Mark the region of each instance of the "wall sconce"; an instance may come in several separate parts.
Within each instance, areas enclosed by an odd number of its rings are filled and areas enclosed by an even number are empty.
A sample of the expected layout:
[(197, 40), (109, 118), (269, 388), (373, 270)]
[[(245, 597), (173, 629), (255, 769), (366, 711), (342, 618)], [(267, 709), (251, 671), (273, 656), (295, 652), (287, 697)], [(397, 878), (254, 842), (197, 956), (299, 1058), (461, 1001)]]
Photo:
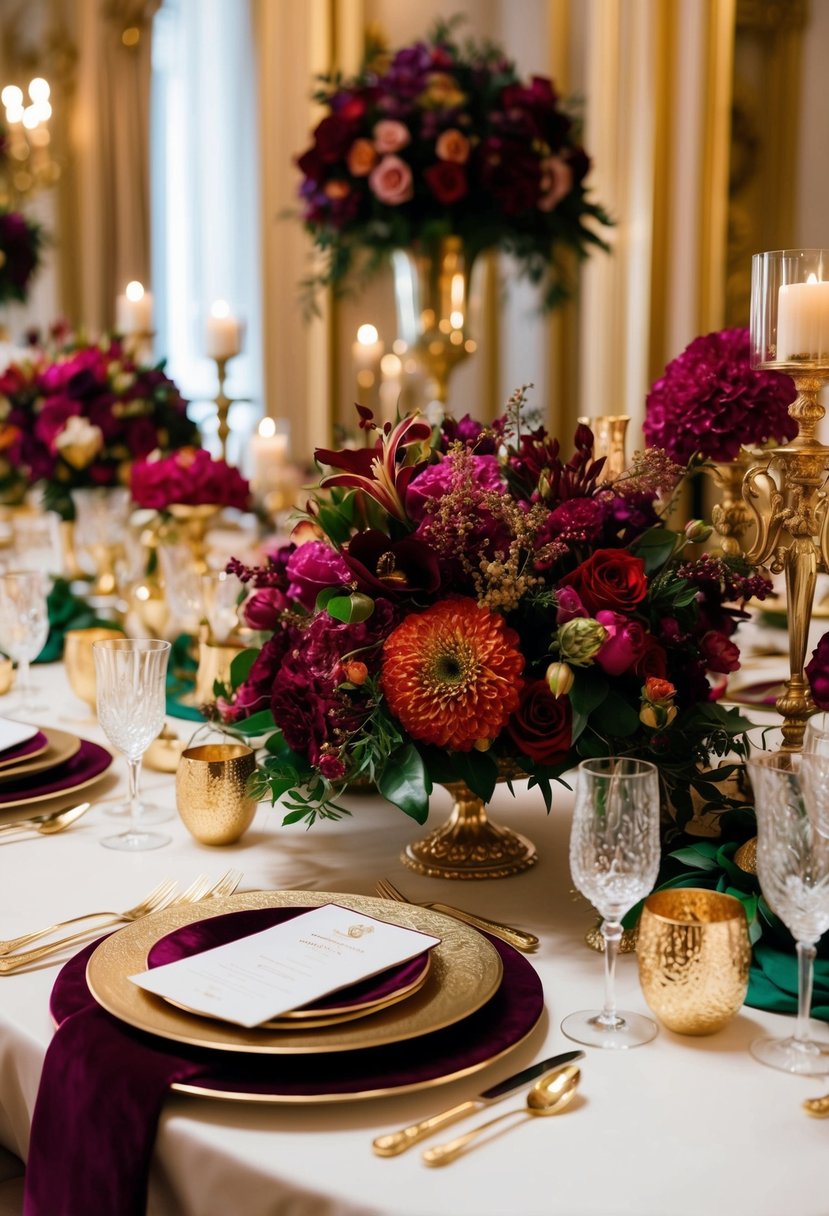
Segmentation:
[(35, 77), (29, 83), (26, 96), (18, 85), (9, 84), (0, 91), (0, 101), (5, 110), (5, 134), (0, 128), (0, 204), (9, 206), (42, 190), (54, 186), (60, 175), (60, 168), (52, 158), (50, 150), (51, 135), (49, 125), (52, 114), (49, 84), (43, 77)]

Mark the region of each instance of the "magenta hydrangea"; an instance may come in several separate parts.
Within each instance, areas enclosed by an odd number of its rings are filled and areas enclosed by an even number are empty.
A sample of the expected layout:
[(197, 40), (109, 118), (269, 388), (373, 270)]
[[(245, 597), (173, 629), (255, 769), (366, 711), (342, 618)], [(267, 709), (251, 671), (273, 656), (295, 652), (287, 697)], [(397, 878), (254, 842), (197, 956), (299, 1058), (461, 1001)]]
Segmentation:
[(647, 396), (644, 430), (647, 445), (663, 449), (678, 463), (686, 464), (696, 455), (723, 463), (737, 458), (741, 445), (760, 446), (770, 441), (787, 442), (797, 434), (797, 425), (788, 415), (787, 406), (795, 399), (796, 391), (792, 378), (777, 372), (751, 369), (749, 329), (732, 328), (698, 337), (676, 358), (670, 362)]

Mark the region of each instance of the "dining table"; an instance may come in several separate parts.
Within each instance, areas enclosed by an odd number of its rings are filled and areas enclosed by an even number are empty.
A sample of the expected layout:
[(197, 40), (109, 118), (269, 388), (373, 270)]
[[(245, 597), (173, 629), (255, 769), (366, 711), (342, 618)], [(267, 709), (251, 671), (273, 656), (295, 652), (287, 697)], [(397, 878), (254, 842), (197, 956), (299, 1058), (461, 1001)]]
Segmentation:
[[(829, 1090), (829, 1078), (800, 1078), (764, 1067), (749, 1055), (749, 1043), (761, 1033), (788, 1034), (793, 1018), (745, 1007), (717, 1034), (694, 1038), (661, 1028), (652, 1043), (628, 1051), (585, 1050), (577, 1096), (558, 1116), (507, 1122), (452, 1164), (433, 1169), (422, 1162), (421, 1149), (459, 1133), (491, 1114), (522, 1107), (527, 1088), (395, 1158), (380, 1158), (372, 1150), (372, 1139), (463, 1101), (534, 1062), (573, 1048), (559, 1027), (566, 1014), (601, 1004), (603, 961), (584, 941), (597, 915), (574, 888), (567, 862), (572, 796), (568, 778), (555, 787), (549, 814), (539, 792), (521, 783), (496, 788), (490, 817), (519, 831), (536, 843), (538, 864), (509, 878), (463, 881), (424, 877), (403, 865), (400, 852), (425, 830), (375, 793), (344, 797), (349, 814), (340, 820), (282, 826), (282, 809), (261, 802), (248, 832), (233, 846), (213, 847), (196, 842), (176, 813), (174, 775), (145, 770), (143, 796), (171, 811), (168, 846), (133, 854), (101, 848), (114, 823), (108, 811), (126, 792), (126, 764), (117, 754), (108, 773), (82, 793), (47, 801), (48, 810), (89, 798), (92, 810), (61, 834), (0, 837), (0, 937), (7, 938), (96, 909), (127, 909), (165, 878), (187, 885), (202, 873), (215, 876), (232, 867), (244, 873), (238, 890), (374, 894), (377, 881), (389, 879), (413, 902), (441, 901), (529, 931), (541, 939), (537, 951), (526, 956), (543, 985), (544, 1010), (533, 1030), (506, 1054), (463, 1077), (403, 1093), (340, 1101), (242, 1101), (170, 1092), (164, 1102), (149, 1172), (148, 1211), (152, 1216), (533, 1216), (750, 1216), (827, 1216), (829, 1196), (825, 1159), (829, 1124), (805, 1115), (801, 1101)], [(25, 1161), (43, 1063), (54, 1029), (49, 1010), (50, 991), (71, 953), (65, 952), (17, 973), (0, 976), (0, 1144)], [(106, 739), (90, 711), (71, 692), (61, 662), (35, 668), (36, 693), (47, 708), (36, 721), (105, 745)], [(618, 1005), (647, 1013), (633, 953), (617, 960)], [(435, 788), (428, 826), (445, 820), (452, 804), (447, 790)], [(168, 723), (183, 740), (200, 728), (197, 723), (169, 718)], [(0, 823), (44, 809), (40, 805), (0, 810)]]

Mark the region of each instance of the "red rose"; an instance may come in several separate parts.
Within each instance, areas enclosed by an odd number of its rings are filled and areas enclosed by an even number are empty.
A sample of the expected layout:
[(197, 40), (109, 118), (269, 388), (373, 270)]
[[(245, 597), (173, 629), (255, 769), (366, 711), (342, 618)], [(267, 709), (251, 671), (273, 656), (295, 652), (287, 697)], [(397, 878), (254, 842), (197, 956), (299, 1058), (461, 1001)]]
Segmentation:
[(667, 660), (665, 650), (651, 633), (646, 633), (644, 639), (644, 650), (634, 665), (634, 673), (643, 680), (654, 677), (664, 681), (667, 676)]
[(707, 668), (711, 671), (727, 674), (740, 669), (740, 652), (738, 646), (734, 643), (724, 634), (717, 631), (711, 630), (704, 635), (700, 643), (700, 652)]
[(335, 114), (331, 114), (323, 118), (314, 131), (315, 144), (314, 149), (323, 162), (332, 163), (345, 159), (348, 150), (356, 134), (355, 125)]
[(468, 186), (466, 174), (462, 166), (456, 163), (447, 161), (441, 161), (431, 166), (424, 171), (424, 177), (429, 188), (439, 203), (449, 205), (458, 201), (467, 194)]
[(580, 597), (586, 609), (593, 616), (604, 608), (624, 613), (629, 612), (644, 599), (648, 591), (643, 560), (622, 549), (601, 549), (596, 551), (574, 571), (562, 579), (560, 585), (573, 587)]
[(507, 732), (519, 750), (534, 761), (546, 765), (554, 765), (565, 759), (571, 747), (572, 727), (572, 716), (569, 700), (565, 697), (555, 698), (544, 679), (527, 682), (521, 690), (519, 705), (507, 723)]

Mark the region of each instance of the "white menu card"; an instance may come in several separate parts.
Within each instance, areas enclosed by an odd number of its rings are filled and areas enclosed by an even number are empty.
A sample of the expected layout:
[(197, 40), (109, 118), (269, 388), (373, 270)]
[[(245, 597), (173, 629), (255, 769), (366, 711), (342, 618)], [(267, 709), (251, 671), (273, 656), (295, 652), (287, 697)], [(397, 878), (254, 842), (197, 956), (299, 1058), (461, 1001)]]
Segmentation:
[(406, 961), (439, 943), (440, 939), (331, 903), (304, 913), (271, 928), (130, 977), (140, 987), (187, 1009), (251, 1028), (292, 1009), (301, 1008), (326, 995)]

